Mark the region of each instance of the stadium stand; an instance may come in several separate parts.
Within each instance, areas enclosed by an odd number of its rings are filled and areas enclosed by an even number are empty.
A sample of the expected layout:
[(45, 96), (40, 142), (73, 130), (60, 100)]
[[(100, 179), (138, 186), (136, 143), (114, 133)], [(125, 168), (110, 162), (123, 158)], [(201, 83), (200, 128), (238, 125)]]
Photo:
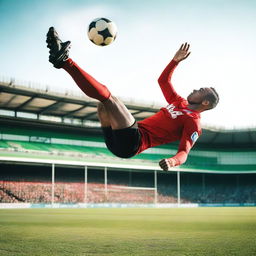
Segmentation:
[[(0, 143), (0, 151), (8, 153), (16, 152), (16, 155), (20, 153), (25, 153), (28, 155), (55, 156), (66, 159), (75, 157), (88, 159), (97, 157), (97, 162), (114, 161), (120, 161), (107, 150), (102, 138), (88, 135), (78, 136), (71, 133), (58, 133), (49, 131), (45, 132), (43, 130), (33, 128), (19, 129), (3, 125), (0, 129), (0, 134), (1, 138)], [(182, 168), (186, 169), (222, 171), (230, 172), (241, 171), (246, 172), (255, 171), (256, 163), (255, 164), (256, 154), (255, 148), (240, 148), (239, 150), (231, 148), (206, 148), (204, 149), (195, 147), (191, 152), (186, 163)], [(175, 153), (177, 146), (176, 144), (172, 144), (147, 150), (144, 154), (140, 154), (132, 159), (133, 163), (142, 164), (151, 164), (158, 161), (159, 159), (166, 158)], [(126, 160), (127, 163), (131, 162), (130, 160)]]
[[(76, 203), (80, 202), (97, 203), (109, 202), (130, 203), (154, 203), (154, 190), (143, 190), (138, 188), (153, 187), (153, 175), (150, 173), (116, 171), (109, 171), (109, 177), (106, 192), (103, 175), (103, 170), (90, 169), (88, 175), (88, 181), (85, 193), (84, 175), (82, 169), (64, 168), (56, 168), (56, 180), (54, 192), (54, 203)], [(256, 179), (255, 175), (251, 174), (243, 175), (245, 174), (214, 174), (182, 173), (181, 178), (181, 203), (256, 203), (256, 189), (255, 185)], [(1, 165), (0, 188), (0, 202), (51, 203), (51, 196), (52, 186), (49, 168), (45, 167), (25, 166), (15, 166)], [(175, 175), (161, 174), (158, 175), (157, 198), (158, 203), (177, 203), (177, 198), (176, 179)], [(130, 190), (129, 187), (136, 187), (137, 189)]]
[[(38, 90), (6, 83), (0, 83), (0, 203), (76, 203), (80, 202), (97, 203), (111, 202), (126, 203), (178, 203), (177, 174), (180, 173), (180, 203), (256, 203), (256, 130), (227, 130), (203, 129), (203, 134), (191, 152), (185, 165), (175, 168), (173, 172), (166, 173), (160, 170), (157, 164), (160, 159), (169, 157), (177, 151), (177, 143), (150, 149), (132, 159), (121, 159), (114, 156), (107, 150), (100, 130), (96, 121), (96, 103), (86, 98), (77, 97)], [(158, 107), (149, 107), (138, 104), (126, 104), (138, 120), (142, 119), (157, 111)], [(53, 187), (52, 174), (53, 162), (55, 167), (54, 188), (54, 195), (52, 196)], [(84, 167), (88, 167), (88, 179), (85, 183)], [(103, 173), (107, 165), (107, 180)]]

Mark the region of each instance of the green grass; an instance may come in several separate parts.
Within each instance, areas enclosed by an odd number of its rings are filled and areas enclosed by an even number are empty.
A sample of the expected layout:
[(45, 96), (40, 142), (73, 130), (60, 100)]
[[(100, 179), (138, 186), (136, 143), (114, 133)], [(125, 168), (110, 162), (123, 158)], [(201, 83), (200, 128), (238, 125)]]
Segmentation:
[(76, 255), (114, 255), (118, 256), (133, 255), (158, 256), (162, 255), (193, 256), (216, 256), (220, 255), (231, 256), (256, 256), (256, 208), (205, 208), (183, 209), (178, 209), (24, 209), (0, 210), (0, 255), (10, 256), (29, 255), (33, 256), (42, 255)]

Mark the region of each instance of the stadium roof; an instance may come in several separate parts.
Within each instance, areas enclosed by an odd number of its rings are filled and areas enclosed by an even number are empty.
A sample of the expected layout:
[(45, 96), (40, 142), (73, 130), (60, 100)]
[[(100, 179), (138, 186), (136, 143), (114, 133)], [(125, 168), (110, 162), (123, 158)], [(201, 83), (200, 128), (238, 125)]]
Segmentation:
[[(31, 113), (35, 114), (39, 116), (41, 115), (56, 116), (63, 118), (69, 117), (70, 118), (76, 118), (84, 120), (98, 121), (97, 114), (97, 101), (85, 96), (73, 96), (66, 94), (54, 93), (47, 90), (43, 90), (33, 89), (28, 87), (20, 86), (13, 84), (7, 84), (0, 81), (0, 108), (6, 110), (11, 110), (15, 112), (24, 112)], [(137, 120), (143, 119), (155, 113), (158, 109), (154, 107), (143, 106), (140, 104), (135, 104), (127, 103), (126, 105), (131, 112)]]
[[(81, 97), (62, 93), (54, 93), (48, 90), (47, 88), (43, 90), (39, 89), (35, 89), (25, 86), (21, 86), (11, 82), (0, 82), (0, 120), (25, 121), (23, 120), (34, 122), (45, 122), (55, 124), (61, 122), (64, 127), (67, 123), (66, 120), (73, 120), (69, 122), (69, 126), (84, 128), (90, 122), (92, 122), (91, 126), (99, 126), (97, 115), (97, 101), (82, 95)], [(215, 145), (228, 145), (232, 146), (245, 144), (248, 147), (255, 147), (256, 143), (256, 129), (228, 130), (207, 127), (209, 128), (203, 128), (203, 136), (200, 137), (197, 144), (214, 146)], [(137, 120), (141, 120), (150, 116), (159, 110), (160, 106), (148, 106), (138, 103), (125, 102), (125, 104), (136, 119)], [(48, 116), (48, 120), (42, 117)]]

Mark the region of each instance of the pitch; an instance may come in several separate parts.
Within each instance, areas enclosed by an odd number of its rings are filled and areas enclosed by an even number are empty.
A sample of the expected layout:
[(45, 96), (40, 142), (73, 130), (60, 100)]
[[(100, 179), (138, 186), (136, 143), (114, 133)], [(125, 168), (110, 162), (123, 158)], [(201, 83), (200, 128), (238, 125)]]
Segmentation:
[(196, 256), (215, 255), (238, 255), (256, 255), (256, 208), (206, 208), (184, 209), (177, 209), (24, 209), (0, 210), (0, 255), (63, 255), (84, 255), (88, 256), (93, 255), (153, 255)]

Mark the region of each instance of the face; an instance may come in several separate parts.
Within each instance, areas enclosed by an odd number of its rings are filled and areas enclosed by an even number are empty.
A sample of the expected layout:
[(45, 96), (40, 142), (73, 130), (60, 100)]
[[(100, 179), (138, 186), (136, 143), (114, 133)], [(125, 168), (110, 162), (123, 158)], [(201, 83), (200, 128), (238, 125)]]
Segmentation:
[(205, 100), (205, 96), (210, 93), (212, 92), (211, 88), (205, 87), (206, 88), (201, 88), (198, 90), (193, 90), (193, 92), (188, 95), (187, 99), (190, 105), (191, 104), (200, 104)]

